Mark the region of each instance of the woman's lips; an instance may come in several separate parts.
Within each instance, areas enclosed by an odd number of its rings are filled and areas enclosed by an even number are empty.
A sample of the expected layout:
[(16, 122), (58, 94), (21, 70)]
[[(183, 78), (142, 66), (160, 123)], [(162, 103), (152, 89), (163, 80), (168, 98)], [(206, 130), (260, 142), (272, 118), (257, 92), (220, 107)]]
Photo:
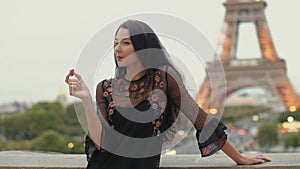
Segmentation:
[(125, 57), (119, 56), (117, 56), (117, 60), (119, 61), (123, 59)]

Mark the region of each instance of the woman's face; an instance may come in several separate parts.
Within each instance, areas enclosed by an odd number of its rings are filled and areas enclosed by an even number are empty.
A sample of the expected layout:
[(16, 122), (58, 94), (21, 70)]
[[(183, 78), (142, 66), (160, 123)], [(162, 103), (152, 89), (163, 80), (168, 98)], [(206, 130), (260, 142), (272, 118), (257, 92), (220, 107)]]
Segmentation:
[(140, 64), (140, 60), (137, 55), (135, 51), (134, 47), (130, 38), (129, 30), (125, 28), (120, 28), (117, 33), (115, 38), (114, 45), (114, 51), (117, 62), (119, 67), (126, 67), (131, 66), (136, 64)]

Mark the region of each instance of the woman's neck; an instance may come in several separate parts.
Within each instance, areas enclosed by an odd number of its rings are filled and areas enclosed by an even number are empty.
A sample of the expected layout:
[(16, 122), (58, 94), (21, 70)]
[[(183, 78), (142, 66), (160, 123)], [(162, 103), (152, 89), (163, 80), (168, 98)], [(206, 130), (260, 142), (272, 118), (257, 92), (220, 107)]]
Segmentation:
[(133, 66), (127, 67), (127, 73), (125, 75), (125, 79), (129, 80), (130, 81), (140, 79), (141, 77), (145, 75), (146, 71), (143, 67), (142, 65), (137, 65)]

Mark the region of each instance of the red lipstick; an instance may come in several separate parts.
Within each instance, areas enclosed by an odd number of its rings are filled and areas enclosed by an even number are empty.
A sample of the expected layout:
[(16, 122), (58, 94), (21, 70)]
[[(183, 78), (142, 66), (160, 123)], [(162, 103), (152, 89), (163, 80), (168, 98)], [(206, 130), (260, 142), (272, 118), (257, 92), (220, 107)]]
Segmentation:
[(119, 61), (123, 59), (125, 57), (119, 56), (117, 56), (117, 60)]

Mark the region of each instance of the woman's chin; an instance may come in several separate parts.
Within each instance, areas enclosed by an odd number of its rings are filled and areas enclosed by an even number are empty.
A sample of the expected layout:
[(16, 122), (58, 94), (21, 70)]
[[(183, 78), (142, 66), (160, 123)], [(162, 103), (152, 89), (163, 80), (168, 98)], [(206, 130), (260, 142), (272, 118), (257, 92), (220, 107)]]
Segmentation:
[(118, 67), (125, 67), (127, 66), (122, 63), (123, 62), (118, 62)]

